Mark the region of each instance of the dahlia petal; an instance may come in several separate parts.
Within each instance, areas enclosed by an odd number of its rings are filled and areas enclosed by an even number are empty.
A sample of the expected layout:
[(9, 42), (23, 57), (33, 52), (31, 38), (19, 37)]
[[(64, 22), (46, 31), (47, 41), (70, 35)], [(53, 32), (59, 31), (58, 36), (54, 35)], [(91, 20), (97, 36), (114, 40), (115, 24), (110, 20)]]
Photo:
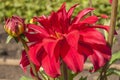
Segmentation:
[(98, 31), (92, 28), (88, 28), (86, 29), (85, 29), (81, 31), (80, 32), (81, 37), (82, 35), (83, 41), (84, 42), (92, 44), (106, 44), (106, 42), (104, 36)]
[(65, 9), (66, 5), (66, 3), (64, 2), (58, 11), (62, 9)]
[(70, 46), (67, 42), (67, 40), (65, 40), (60, 44), (63, 45), (61, 48), (60, 54), (62, 59), (69, 68), (70, 69), (74, 71), (75, 72), (77, 72), (82, 71), (84, 62), (86, 57), (83, 57), (85, 56), (81, 54), (77, 52), (77, 51), (74, 47), (70, 47)]
[(42, 43), (37, 43), (35, 44), (34, 44), (29, 47), (29, 51), (28, 52), (31, 60), (35, 65), (40, 66), (41, 64), (41, 60), (43, 52), (42, 47)]
[(112, 1), (114, 0), (109, 0), (110, 4), (112, 4)]
[(56, 32), (61, 32), (61, 30), (59, 26), (60, 26), (60, 24), (58, 20), (58, 16), (60, 16), (56, 13), (54, 11), (51, 15), (50, 20), (51, 27), (52, 29), (58, 31)]
[(60, 48), (60, 42), (62, 42), (58, 39), (59, 40), (46, 39), (44, 39), (43, 42), (44, 44), (43, 45), (46, 52), (49, 56), (49, 57), (53, 57), (55, 54), (56, 60), (58, 60)]
[[(30, 64), (27, 56), (25, 51), (23, 51), (22, 54), (22, 58), (20, 62), (20, 67), (24, 70), (22, 71), (26, 72), (26, 67)], [(31, 67), (30, 69), (31, 75), (34, 76), (32, 69)], [(37, 66), (35, 65), (36, 70), (38, 71), (40, 66)]]
[(42, 66), (44, 69), (47, 75), (48, 75), (54, 78), (59, 76), (61, 74), (60, 71), (60, 62), (55, 60), (55, 59), (54, 55), (51, 59), (47, 54), (47, 52), (42, 60)]
[(50, 26), (50, 22), (48, 17), (47, 19), (47, 17), (43, 15), (44, 16), (39, 17), (35, 17), (32, 19), (36, 22), (39, 22), (46, 30), (48, 33)]
[(79, 41), (78, 50), (78, 52), (83, 54), (87, 57), (92, 54), (93, 54), (93, 51), (91, 46), (90, 46), (86, 43)]
[(101, 14), (100, 17), (106, 19), (110, 17), (105, 14)]
[(42, 36), (38, 33), (32, 34), (25, 32), (27, 33), (24, 33), (27, 38), (29, 41), (30, 42), (37, 42), (42, 40)]
[(65, 62), (69, 69), (73, 70), (74, 72), (78, 72), (83, 70), (83, 66), (86, 59), (85, 59), (84, 55), (78, 53), (76, 49), (72, 48), (70, 48), (66, 54), (64, 53), (61, 54), (61, 56), (64, 62)]
[(76, 7), (77, 6), (79, 5), (77, 4), (75, 4), (75, 5), (71, 7), (68, 11), (67, 15), (68, 19), (70, 19), (74, 10)]
[(90, 56), (89, 57), (91, 61), (93, 63), (94, 69), (90, 72), (93, 72), (97, 70), (105, 64), (104, 59), (101, 54), (101, 53), (95, 50), (93, 51), (96, 53), (94, 53)]
[(109, 47), (106, 45), (101, 45), (97, 44), (99, 45), (92, 45), (92, 46), (94, 53), (91, 55), (89, 57), (93, 64), (94, 68), (92, 71), (93, 72), (97, 70), (101, 67), (105, 65), (105, 63), (109, 61), (111, 57), (111, 51), (110, 47)]
[(75, 30), (69, 33), (68, 34), (66, 37), (66, 39), (68, 43), (71, 47), (75, 47), (77, 50), (79, 37), (80, 36), (78, 31), (76, 30)]
[(111, 26), (103, 25), (95, 25), (91, 27), (95, 28), (99, 28), (104, 29), (108, 32), (109, 32), (109, 27)]
[(57, 11), (57, 13), (59, 21), (58, 24), (59, 22), (59, 27), (61, 28), (61, 32), (66, 32), (69, 24), (70, 24), (68, 19), (67, 14), (65, 7), (65, 4), (62, 4), (64, 5), (60, 8), (61, 9)]
[(84, 16), (93, 10), (95, 9), (92, 8), (87, 8), (79, 12), (77, 16), (73, 19), (72, 24), (78, 23), (83, 16)]
[(80, 27), (85, 28), (84, 25), (84, 23), (79, 23), (77, 24), (72, 24), (69, 28), (68, 30), (69, 32), (76, 29), (79, 30), (81, 30), (78, 28), (82, 28)]
[(82, 23), (93, 24), (97, 22), (98, 21), (98, 17), (96, 16), (90, 16), (86, 18), (82, 21), (80, 22)]
[[(110, 26), (104, 25), (96, 25), (88, 26), (84, 24), (86, 23), (80, 22), (76, 24), (72, 24), (69, 28), (69, 32), (70, 31), (74, 29), (80, 30), (81, 31), (85, 29), (92, 28), (98, 28), (106, 30), (108, 32), (109, 32)], [(116, 30), (114, 34), (117, 34)], [(88, 23), (89, 25), (89, 22), (85, 22)]]
[(111, 49), (107, 44), (105, 45), (93, 44), (95, 45), (90, 45), (94, 48), (93, 49), (100, 51), (102, 55), (105, 59), (109, 60), (111, 55)]
[[(110, 29), (110, 26), (104, 25), (95, 25), (91, 27), (96, 28), (100, 28), (106, 30), (108, 33)], [(117, 33), (118, 32), (114, 31), (114, 34), (117, 35)]]
[(28, 28), (33, 30), (45, 36), (49, 36), (49, 34), (44, 30), (45, 29), (40, 26), (38, 26), (34, 24), (28, 24), (27, 28), (28, 26)]
[(25, 51), (22, 51), (22, 55), (20, 63), (20, 67), (22, 68), (25, 73), (26, 71), (26, 67), (30, 64), (27, 56)]

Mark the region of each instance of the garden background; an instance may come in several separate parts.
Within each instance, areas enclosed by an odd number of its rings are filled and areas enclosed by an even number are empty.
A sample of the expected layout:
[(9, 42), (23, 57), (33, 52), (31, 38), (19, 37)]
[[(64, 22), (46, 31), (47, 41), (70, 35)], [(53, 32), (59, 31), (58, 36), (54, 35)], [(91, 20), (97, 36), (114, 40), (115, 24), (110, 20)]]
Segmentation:
[[(22, 70), (18, 65), (19, 65), (19, 60), (21, 56), (21, 44), (17, 45), (13, 39), (9, 44), (4, 43), (6, 42), (7, 35), (4, 30), (3, 27), (4, 21), (7, 17), (11, 17), (12, 15), (16, 15), (20, 16), (24, 18), (27, 18), (26, 22), (27, 22), (34, 16), (40, 16), (44, 14), (47, 15), (51, 13), (51, 11), (55, 10), (55, 11), (59, 9), (59, 8), (63, 2), (66, 2), (67, 8), (69, 8), (73, 5), (77, 3), (79, 5), (75, 11), (74, 14), (78, 14), (76, 13), (84, 8), (90, 7), (89, 6), (89, 0), (0, 0), (0, 80), (18, 80), (23, 76), (28, 76), (27, 72), (26, 75)], [(101, 24), (105, 24), (109, 25), (110, 16), (111, 10), (111, 6), (109, 2), (109, 0), (93, 0), (93, 5), (91, 5), (95, 8), (94, 13), (95, 15), (100, 16), (102, 15), (100, 14), (105, 14), (109, 16), (109, 18), (105, 20), (101, 20), (100, 22)], [(119, 3), (118, 10), (117, 21), (117, 25), (116, 27), (118, 35), (115, 36), (114, 44), (113, 47), (112, 52), (115, 53), (120, 53), (120, 18), (120, 1)], [(79, 74), (84, 76), (88, 75), (89, 76), (89, 80), (96, 80), (96, 77), (97, 73), (93, 74), (91, 74), (86, 71), (83, 72)], [(114, 80), (112, 79), (119, 80), (118, 77), (118, 76), (113, 75), (113, 76), (110, 77), (110, 80)], [(120, 65), (120, 64), (119, 60), (116, 64)], [(8, 64), (7, 62), (8, 60)]]

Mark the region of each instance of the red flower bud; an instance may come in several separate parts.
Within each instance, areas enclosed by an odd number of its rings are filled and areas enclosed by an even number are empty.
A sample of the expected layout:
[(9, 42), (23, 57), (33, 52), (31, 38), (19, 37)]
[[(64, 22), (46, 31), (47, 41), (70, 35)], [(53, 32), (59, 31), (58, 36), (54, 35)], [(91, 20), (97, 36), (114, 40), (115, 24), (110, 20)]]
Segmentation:
[(112, 1), (114, 0), (109, 0), (110, 4), (112, 4)]
[(12, 16), (12, 17), (7, 19), (4, 26), (5, 31), (10, 35), (14, 37), (18, 37), (20, 35), (25, 31), (25, 27), (24, 20), (17, 16)]
[(105, 19), (110, 17), (105, 14), (102, 14), (100, 15), (102, 19), (103, 17)]

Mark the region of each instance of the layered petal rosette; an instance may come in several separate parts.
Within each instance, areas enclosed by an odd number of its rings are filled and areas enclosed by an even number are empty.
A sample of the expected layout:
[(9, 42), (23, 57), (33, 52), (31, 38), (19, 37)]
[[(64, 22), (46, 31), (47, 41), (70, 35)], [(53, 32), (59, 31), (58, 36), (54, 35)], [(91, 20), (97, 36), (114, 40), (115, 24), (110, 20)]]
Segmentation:
[[(66, 9), (65, 4), (63, 4), (59, 10), (55, 12), (52, 12), (47, 18), (46, 16), (34, 17), (33, 20), (34, 22), (38, 22), (38, 24), (27, 24), (28, 32), (25, 34), (29, 40), (29, 44), (30, 42), (31, 44), (29, 47), (29, 54), (32, 61), (36, 66), (43, 67), (43, 68), (47, 75), (51, 76), (52, 77), (56, 77), (60, 75), (60, 68), (61, 62), (64, 62), (69, 69), (75, 72), (79, 72), (83, 70), (84, 64), (88, 57), (90, 60), (93, 64), (93, 70), (91, 71), (95, 71), (97, 70), (105, 64), (110, 59), (111, 55), (111, 50), (106, 41), (102, 33), (97, 30), (96, 28), (102, 29), (109, 30), (109, 26), (95, 24), (99, 20), (97, 16), (88, 16), (87, 14), (94, 10), (93, 8), (87, 8), (79, 12), (78, 15), (73, 18), (72, 17), (73, 12), (77, 5), (72, 6), (67, 12)], [(26, 67), (26, 63), (28, 66), (28, 62), (23, 62), (27, 60), (21, 60), (21, 65), (23, 65), (23, 67)], [(22, 59), (25, 59), (25, 55), (23, 57)]]
[(24, 33), (25, 29), (25, 24), (23, 19), (17, 16), (12, 16), (12, 17), (7, 19), (5, 22), (4, 28), (6, 32), (10, 35), (14, 37), (17, 37)]

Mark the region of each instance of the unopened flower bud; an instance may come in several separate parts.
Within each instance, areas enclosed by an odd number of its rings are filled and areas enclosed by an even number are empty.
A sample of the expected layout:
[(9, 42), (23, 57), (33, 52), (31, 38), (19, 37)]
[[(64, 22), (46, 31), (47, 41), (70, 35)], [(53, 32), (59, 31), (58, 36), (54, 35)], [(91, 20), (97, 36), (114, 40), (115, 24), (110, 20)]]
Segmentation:
[(25, 27), (24, 20), (17, 16), (12, 16), (12, 17), (7, 19), (4, 26), (5, 31), (10, 35), (14, 37), (18, 37), (19, 36), (25, 31)]

